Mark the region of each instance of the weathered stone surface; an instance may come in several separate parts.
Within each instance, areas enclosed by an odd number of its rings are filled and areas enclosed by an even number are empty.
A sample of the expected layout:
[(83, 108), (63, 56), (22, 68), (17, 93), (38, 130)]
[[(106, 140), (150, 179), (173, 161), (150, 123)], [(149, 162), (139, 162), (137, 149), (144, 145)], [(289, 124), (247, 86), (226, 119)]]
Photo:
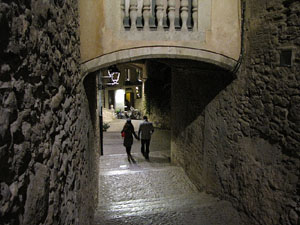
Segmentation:
[(0, 134), (3, 141), (5, 135), (6, 134), (9, 127), (10, 115), (11, 115), (9, 109), (0, 108), (0, 115), (1, 113), (0, 122)]
[[(92, 125), (90, 121), (89, 108), (81, 79), (79, 68), (80, 51), (79, 53), (78, 12), (76, 0), (54, 1), (37, 0), (19, 1), (12, 0), (7, 4), (0, 1), (0, 102), (0, 177), (1, 183), (0, 204), (1, 224), (90, 224), (93, 213), (94, 196), (97, 184), (96, 179), (93, 175), (97, 156), (94, 150)], [(75, 176), (78, 181), (78, 190), (71, 184)], [(70, 163), (73, 159), (77, 161), (77, 165), (71, 167)]]
[(11, 194), (11, 193), (7, 184), (3, 183), (2, 182), (0, 186), (1, 190), (1, 195), (2, 197), (0, 201), (0, 207), (1, 205), (0, 212), (0, 216), (2, 217), (10, 210), (11, 206), (10, 200)]
[(30, 143), (28, 142), (24, 142), (18, 145), (14, 145), (14, 152), (13, 167), (17, 175), (20, 175), (25, 172), (29, 163), (31, 159), (30, 148)]
[[(229, 84), (222, 87), (217, 92), (219, 86), (200, 78), (204, 73), (208, 74), (207, 69), (195, 71), (184, 68), (180, 71), (172, 71), (172, 160), (182, 165), (199, 189), (204, 189), (221, 197), (229, 200), (245, 214), (249, 224), (253, 225), (298, 224), (300, 215), (299, 206), (300, 148), (299, 109), (300, 96), (299, 69), (300, 61), (293, 57), (291, 67), (280, 66), (280, 54), (283, 49), (290, 49), (294, 57), (299, 54), (298, 36), (300, 32), (299, 21), (299, 13), (291, 13), (300, 9), (300, 2), (295, 0), (287, 1), (282, 0), (270, 1), (251, 0), (246, 2), (245, 38), (244, 43), (247, 49), (244, 53), (244, 60), (236, 79)], [(194, 84), (188, 81), (188, 77), (193, 80)], [(217, 93), (209, 98), (212, 92)], [(215, 70), (214, 74), (221, 74)], [(231, 75), (225, 72), (224, 76)], [(193, 136), (198, 138), (197, 142)]]
[(24, 215), (24, 219), (23, 223), (26, 224), (38, 224), (43, 222), (44, 218), (47, 214), (48, 209), (49, 183), (49, 175), (48, 177), (49, 172), (46, 166), (38, 163), (36, 164), (35, 165), (34, 174), (30, 175), (30, 183), (27, 190), (27, 200), (24, 208), (25, 210)]
[(59, 108), (59, 106), (62, 101), (64, 97), (63, 94), (64, 96), (65, 88), (62, 86), (59, 87), (59, 92), (52, 98), (51, 103), (51, 107), (52, 109), (56, 109), (58, 106)]
[(300, 96), (295, 96), (291, 98), (291, 106), (289, 116), (292, 121), (300, 121)]

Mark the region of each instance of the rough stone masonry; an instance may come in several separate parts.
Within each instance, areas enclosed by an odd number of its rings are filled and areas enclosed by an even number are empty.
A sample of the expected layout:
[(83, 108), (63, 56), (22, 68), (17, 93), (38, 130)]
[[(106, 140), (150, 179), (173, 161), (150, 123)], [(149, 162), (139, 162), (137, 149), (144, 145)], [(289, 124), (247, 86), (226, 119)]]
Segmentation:
[[(300, 140), (300, 89), (299, 65), (300, 59), (300, 0), (246, 0), (246, 12), (243, 63), (236, 78), (231, 80), (231, 74), (208, 65), (200, 65), (201, 70), (172, 69), (172, 158), (181, 164), (197, 186), (232, 202), (246, 218), (252, 220), (251, 225), (299, 225), (300, 207), (300, 184), (299, 180), (300, 166), (299, 146)], [(92, 215), (97, 184), (95, 172), (97, 155), (94, 150), (93, 133), (88, 104), (79, 69), (78, 13), (76, 0), (0, 0), (0, 136), (0, 224), (90, 224)], [(185, 117), (176, 112), (188, 112), (191, 116)]]
[[(172, 153), (172, 158), (183, 166), (198, 188), (206, 190), (232, 202), (245, 216), (251, 220), (251, 225), (300, 225), (300, 80), (300, 2), (296, 0), (246, 0), (245, 28), (243, 62), (236, 78), (231, 83), (222, 82), (230, 73), (216, 79), (218, 72), (213, 76), (208, 71), (173, 70), (172, 85)], [(176, 112), (190, 112), (189, 116), (181, 116), (185, 114)], [(189, 88), (189, 93), (183, 90), (185, 86)], [(215, 89), (214, 98), (210, 96)]]
[(78, 19), (77, 0), (26, 0), (22, 1), (14, 0), (0, 0), (0, 103), (0, 224), (90, 224), (93, 211), (97, 184), (96, 180), (95, 167), (96, 154), (94, 150), (93, 133), (87, 101), (79, 70), (79, 61), (80, 55), (79, 48)]

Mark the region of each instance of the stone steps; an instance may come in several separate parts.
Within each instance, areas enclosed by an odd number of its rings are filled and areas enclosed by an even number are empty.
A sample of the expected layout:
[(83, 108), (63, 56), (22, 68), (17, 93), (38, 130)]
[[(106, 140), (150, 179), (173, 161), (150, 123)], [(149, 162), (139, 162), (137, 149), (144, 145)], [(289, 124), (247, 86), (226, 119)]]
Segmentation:
[(150, 162), (145, 161), (144, 157), (142, 156), (140, 152), (136, 153), (132, 153), (132, 155), (136, 161), (138, 163), (136, 164), (129, 164), (127, 159), (127, 155), (125, 154), (117, 154), (102, 156), (101, 159), (100, 168), (101, 174), (106, 171), (124, 170), (129, 169), (134, 171), (139, 170), (151, 169), (158, 168), (166, 168), (167, 166), (171, 166), (170, 161), (170, 155), (166, 152), (156, 151), (150, 153)]
[(137, 164), (130, 164), (123, 159), (127, 156), (121, 154), (117, 155), (102, 157), (100, 164), (100, 176), (99, 183), (100, 189), (98, 207), (95, 214), (95, 225), (124, 224), (136, 225), (151, 224), (167, 224), (178, 225), (182, 224), (217, 225), (241, 225), (238, 214), (228, 202), (219, 200), (205, 193), (199, 193), (195, 187), (186, 176), (182, 168), (171, 164), (164, 160), (169, 157), (163, 152), (157, 152), (152, 155), (153, 163), (140, 159)]
[(165, 198), (151, 199), (143, 199), (128, 201), (124, 201), (106, 205), (97, 209), (95, 220), (95, 225), (108, 224), (169, 224), (176, 225), (174, 224), (209, 225), (241, 225), (238, 214), (237, 213), (228, 202), (215, 200), (216, 199), (202, 193), (203, 194), (194, 194), (175, 196), (170, 196)]
[(197, 193), (198, 194), (184, 194), (175, 196), (171, 196), (159, 198), (145, 199), (141, 199), (125, 201), (116, 202), (109, 204), (104, 205), (97, 210), (97, 214), (104, 216), (106, 219), (110, 219), (131, 216), (138, 216), (169, 211), (174, 211), (186, 209), (188, 207), (206, 207), (216, 203), (215, 199), (211, 197), (202, 195)]

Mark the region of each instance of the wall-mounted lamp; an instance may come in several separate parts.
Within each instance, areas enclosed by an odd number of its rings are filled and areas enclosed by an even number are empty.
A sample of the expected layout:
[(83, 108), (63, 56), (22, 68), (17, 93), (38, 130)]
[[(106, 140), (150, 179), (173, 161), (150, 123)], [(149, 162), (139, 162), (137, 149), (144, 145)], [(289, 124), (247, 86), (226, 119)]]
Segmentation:
[(120, 72), (116, 66), (115, 65), (108, 68), (108, 74), (112, 82), (113, 83), (107, 83), (110, 85), (116, 85), (120, 83), (118, 83), (120, 76)]

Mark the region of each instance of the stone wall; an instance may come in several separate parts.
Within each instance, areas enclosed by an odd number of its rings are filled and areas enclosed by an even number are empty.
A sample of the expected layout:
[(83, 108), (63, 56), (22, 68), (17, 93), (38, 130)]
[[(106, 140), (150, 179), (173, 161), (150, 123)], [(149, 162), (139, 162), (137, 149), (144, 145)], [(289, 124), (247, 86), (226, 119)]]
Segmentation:
[(96, 154), (94, 150), (94, 136), (90, 118), (88, 102), (81, 79), (79, 68), (79, 45), (77, 0), (50, 1), (30, 0), (23, 1), (9, 0), (0, 0), (0, 7), (0, 114), (0, 218), (2, 224), (89, 224), (92, 219), (96, 185), (95, 166)]
[[(175, 64), (172, 68), (172, 108), (171, 119), (172, 135), (171, 146), (172, 150), (171, 155), (173, 161), (181, 164), (190, 177), (201, 190), (205, 188), (204, 184), (208, 182), (208, 180), (204, 180), (200, 172), (205, 170), (205, 163), (211, 165), (210, 161), (203, 163), (205, 155), (209, 149), (205, 149), (204, 142), (205, 138), (207, 137), (205, 111), (209, 104), (233, 79), (232, 74), (217, 67), (209, 64), (189, 61), (183, 62), (174, 62)], [(207, 166), (209, 169), (214, 170), (213, 165), (211, 168)], [(213, 185), (212, 181), (209, 185)]]
[[(229, 85), (222, 88), (213, 99), (207, 96), (207, 104), (203, 104), (202, 99), (194, 97), (187, 103), (182, 99), (179, 103), (176, 97), (180, 94), (183, 99), (187, 99), (191, 96), (201, 96), (209, 90), (201, 85), (201, 77), (204, 71), (194, 72), (194, 82), (199, 84), (201, 90), (197, 90), (197, 85), (181, 77), (179, 71), (173, 70), (172, 103), (172, 150), (172, 159), (182, 165), (198, 187), (230, 201), (238, 208), (243, 215), (247, 224), (256, 225), (298, 225), (300, 213), (299, 181), (300, 165), (300, 120), (299, 116), (300, 100), (300, 79), (299, 75), (300, 67), (300, 2), (296, 0), (262, 0), (246, 0), (245, 44), (244, 60), (237, 76)], [(189, 108), (195, 111), (193, 117), (184, 117), (182, 113), (174, 114), (174, 109), (184, 110), (189, 103), (193, 103)], [(182, 85), (186, 85), (190, 93), (180, 91)], [(192, 73), (187, 68), (183, 71), (185, 75)], [(286, 50), (291, 52), (290, 61), (288, 54), (284, 55)], [(216, 89), (214, 83), (210, 83), (212, 89)]]

